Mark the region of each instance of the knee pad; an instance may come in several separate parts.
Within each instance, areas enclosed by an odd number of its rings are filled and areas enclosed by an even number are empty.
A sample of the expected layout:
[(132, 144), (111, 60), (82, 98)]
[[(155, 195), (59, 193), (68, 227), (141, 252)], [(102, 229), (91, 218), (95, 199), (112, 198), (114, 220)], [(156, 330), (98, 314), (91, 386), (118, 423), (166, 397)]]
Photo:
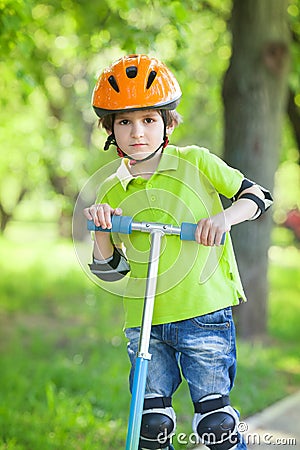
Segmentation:
[(153, 450), (166, 448), (169, 445), (171, 436), (175, 429), (176, 423), (176, 417), (175, 412), (172, 407), (171, 398), (169, 397), (156, 397), (152, 398), (146, 398), (144, 402), (144, 407), (141, 426), (139, 449), (149, 449)]
[(193, 430), (200, 438), (201, 442), (212, 450), (227, 450), (235, 446), (240, 441), (238, 430), (239, 417), (237, 413), (230, 405), (229, 397), (218, 394), (211, 394), (200, 399), (199, 402), (194, 403), (195, 410), (195, 414), (193, 422)]

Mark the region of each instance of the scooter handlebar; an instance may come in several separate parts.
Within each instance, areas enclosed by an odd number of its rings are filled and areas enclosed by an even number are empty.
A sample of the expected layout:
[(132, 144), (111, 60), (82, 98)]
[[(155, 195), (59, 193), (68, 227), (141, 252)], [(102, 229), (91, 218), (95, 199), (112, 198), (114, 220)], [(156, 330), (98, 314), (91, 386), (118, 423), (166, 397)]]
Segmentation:
[[(126, 234), (132, 234), (132, 225), (133, 219), (129, 216), (121, 216), (113, 215), (111, 219), (112, 223), (112, 229), (104, 229), (95, 225), (92, 219), (87, 221), (87, 227), (89, 231), (115, 232)], [(196, 240), (195, 239), (195, 233), (197, 225), (193, 223), (183, 222), (180, 228), (180, 240), (192, 241)], [(226, 234), (224, 233), (222, 237), (221, 244), (224, 244)]]

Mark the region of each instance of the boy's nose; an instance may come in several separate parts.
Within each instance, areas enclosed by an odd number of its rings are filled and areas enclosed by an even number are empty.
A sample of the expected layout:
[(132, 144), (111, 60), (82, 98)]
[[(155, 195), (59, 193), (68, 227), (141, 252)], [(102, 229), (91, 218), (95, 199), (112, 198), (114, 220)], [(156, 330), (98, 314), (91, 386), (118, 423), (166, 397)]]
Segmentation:
[(132, 125), (131, 132), (132, 137), (138, 137), (143, 136), (144, 132), (143, 130), (143, 126), (142, 124), (138, 122), (134, 122)]

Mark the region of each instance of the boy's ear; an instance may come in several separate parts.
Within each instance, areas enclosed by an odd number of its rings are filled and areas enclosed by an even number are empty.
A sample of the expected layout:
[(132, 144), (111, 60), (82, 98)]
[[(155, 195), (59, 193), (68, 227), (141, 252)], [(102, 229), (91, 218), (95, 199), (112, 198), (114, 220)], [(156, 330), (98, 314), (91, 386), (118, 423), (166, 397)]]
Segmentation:
[(175, 128), (175, 127), (174, 125), (170, 125), (166, 127), (166, 132), (167, 136), (170, 136), (173, 132)]

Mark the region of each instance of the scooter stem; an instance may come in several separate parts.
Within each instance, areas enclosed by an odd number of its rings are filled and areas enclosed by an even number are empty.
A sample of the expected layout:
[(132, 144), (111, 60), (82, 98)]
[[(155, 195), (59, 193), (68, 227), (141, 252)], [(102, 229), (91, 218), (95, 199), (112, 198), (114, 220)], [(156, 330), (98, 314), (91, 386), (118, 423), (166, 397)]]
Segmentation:
[(146, 289), (145, 293), (143, 315), (142, 322), (139, 345), (138, 355), (146, 358), (147, 359), (151, 359), (151, 355), (148, 353), (149, 347), (151, 328), (154, 305), (156, 290), (158, 269), (161, 243), (161, 239), (164, 233), (159, 230), (155, 230), (151, 232), (151, 245), (150, 249), (148, 269)]
[(147, 374), (148, 363), (151, 358), (149, 351), (149, 347), (152, 321), (155, 297), (156, 290), (158, 269), (161, 243), (161, 239), (164, 234), (163, 230), (155, 229), (150, 232), (151, 238), (151, 245), (150, 249), (146, 289), (145, 293), (143, 315), (139, 341), (139, 345), (134, 376), (131, 401), (127, 436), (126, 445), (126, 450), (138, 450), (143, 407)]

